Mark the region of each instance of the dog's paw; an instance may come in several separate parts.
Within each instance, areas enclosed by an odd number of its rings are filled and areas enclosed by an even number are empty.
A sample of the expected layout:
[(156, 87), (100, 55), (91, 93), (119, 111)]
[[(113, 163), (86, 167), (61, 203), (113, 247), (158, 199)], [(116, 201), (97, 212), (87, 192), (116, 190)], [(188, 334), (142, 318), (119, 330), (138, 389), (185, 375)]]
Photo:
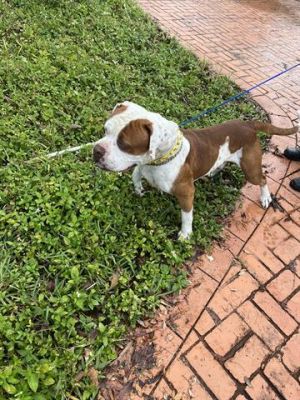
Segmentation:
[(192, 233), (193, 232), (184, 232), (180, 231), (178, 234), (178, 240), (181, 241), (186, 241), (190, 240)]
[(272, 202), (272, 198), (270, 194), (265, 194), (267, 195), (262, 195), (260, 199), (261, 200), (261, 204), (264, 209), (267, 209)]
[(145, 192), (143, 188), (144, 187), (135, 187), (135, 193), (139, 196), (141, 197), (144, 196)]

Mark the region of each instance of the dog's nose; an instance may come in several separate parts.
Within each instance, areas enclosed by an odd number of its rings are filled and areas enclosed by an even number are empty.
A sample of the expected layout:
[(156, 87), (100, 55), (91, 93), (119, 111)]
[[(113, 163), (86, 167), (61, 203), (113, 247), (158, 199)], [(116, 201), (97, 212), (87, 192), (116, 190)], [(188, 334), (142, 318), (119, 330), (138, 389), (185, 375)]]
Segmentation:
[(104, 156), (106, 151), (104, 147), (99, 144), (97, 144), (94, 146), (93, 153), (94, 161), (97, 162), (99, 162)]

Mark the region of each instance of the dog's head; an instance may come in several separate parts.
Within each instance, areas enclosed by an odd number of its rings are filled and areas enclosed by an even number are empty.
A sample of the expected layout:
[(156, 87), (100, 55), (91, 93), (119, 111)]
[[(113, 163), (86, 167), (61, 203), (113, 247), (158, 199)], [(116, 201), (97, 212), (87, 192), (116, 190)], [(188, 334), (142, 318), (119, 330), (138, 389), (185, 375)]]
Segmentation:
[(132, 102), (126, 101), (115, 106), (110, 117), (105, 123), (105, 136), (96, 143), (93, 149), (93, 156), (94, 160), (99, 167), (106, 170), (115, 171), (123, 171), (137, 164), (146, 164), (162, 155), (171, 148), (176, 140), (178, 129), (177, 124), (164, 118), (159, 114), (147, 111), (146, 109)]

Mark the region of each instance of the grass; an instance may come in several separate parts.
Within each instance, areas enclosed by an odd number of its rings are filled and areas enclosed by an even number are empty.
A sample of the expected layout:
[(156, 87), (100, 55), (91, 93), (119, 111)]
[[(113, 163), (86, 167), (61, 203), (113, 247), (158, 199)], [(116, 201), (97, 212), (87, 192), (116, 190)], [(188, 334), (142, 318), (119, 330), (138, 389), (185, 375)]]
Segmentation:
[[(152, 190), (142, 199), (135, 196), (129, 175), (96, 172), (90, 156), (90, 149), (49, 161), (43, 160), (43, 155), (52, 151), (98, 139), (109, 110), (120, 100), (133, 100), (178, 122), (219, 102), (238, 91), (227, 78), (213, 74), (207, 65), (199, 61), (162, 32), (129, 0), (92, 0), (72, 1), (2, 0), (0, 4), (0, 53), (0, 239), (1, 247), (0, 270), (0, 398), (31, 400), (76, 398), (82, 400), (95, 398), (96, 389), (88, 377), (78, 380), (76, 376), (92, 367), (101, 375), (104, 368), (116, 355), (116, 348), (122, 341), (127, 329), (158, 306), (163, 295), (177, 291), (188, 282), (182, 263), (192, 254), (195, 243), (205, 249), (219, 234), (223, 217), (232, 211), (242, 180), (240, 173), (231, 169), (207, 182), (197, 184), (193, 244), (184, 244), (174, 240), (180, 221), (180, 211), (174, 199)], [(250, 102), (242, 100), (223, 109), (200, 122), (207, 125), (233, 118), (251, 118), (260, 114)], [(40, 161), (27, 163), (33, 157), (41, 157)]]

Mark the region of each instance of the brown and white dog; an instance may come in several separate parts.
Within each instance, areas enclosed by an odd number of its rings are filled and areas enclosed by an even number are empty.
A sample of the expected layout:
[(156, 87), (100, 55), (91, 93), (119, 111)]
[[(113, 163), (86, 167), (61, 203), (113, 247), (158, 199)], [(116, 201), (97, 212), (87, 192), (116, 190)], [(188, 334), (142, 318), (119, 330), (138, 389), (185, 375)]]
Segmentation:
[(133, 173), (133, 184), (137, 194), (143, 195), (142, 177), (146, 179), (152, 186), (160, 190), (174, 195), (177, 199), (181, 208), (182, 225), (179, 238), (186, 239), (192, 234), (194, 183), (200, 177), (211, 176), (223, 168), (228, 161), (240, 166), (249, 182), (255, 185), (259, 185), (261, 190), (261, 203), (264, 208), (268, 207), (272, 200), (262, 169), (262, 151), (257, 135), (257, 131), (262, 131), (269, 135), (290, 135), (298, 132), (298, 127), (287, 129), (278, 128), (268, 123), (253, 121), (232, 120), (222, 124), (200, 129), (186, 129), (180, 130), (177, 124), (132, 102), (126, 101), (116, 105), (110, 117), (105, 124), (105, 136), (96, 143), (93, 150), (94, 161), (102, 169), (112, 171), (123, 171), (135, 165)]

